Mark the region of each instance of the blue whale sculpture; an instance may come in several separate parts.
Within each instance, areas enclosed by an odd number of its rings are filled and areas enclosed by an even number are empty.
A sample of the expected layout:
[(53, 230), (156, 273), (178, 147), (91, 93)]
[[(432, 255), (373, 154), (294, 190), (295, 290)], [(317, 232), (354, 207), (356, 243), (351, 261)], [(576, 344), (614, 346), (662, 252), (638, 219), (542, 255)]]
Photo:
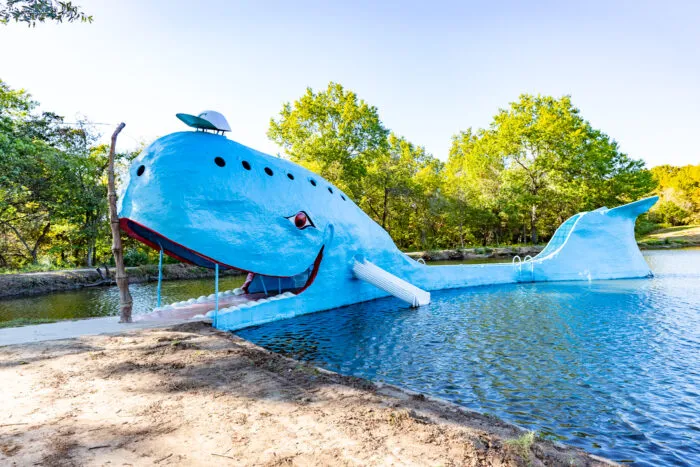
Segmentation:
[(128, 235), (179, 260), (208, 268), (235, 269), (248, 272), (248, 280), (236, 304), (218, 310), (213, 323), (217, 328), (231, 330), (384, 297), (388, 292), (358, 278), (353, 266), (367, 262), (425, 291), (483, 285), (538, 281), (558, 281), (636, 278), (652, 275), (634, 240), (635, 217), (651, 208), (658, 198), (652, 197), (612, 209), (603, 208), (574, 215), (560, 226), (544, 250), (534, 258), (522, 263), (506, 264), (430, 266), (418, 263), (400, 251), (387, 233), (339, 189), (318, 175), (290, 161), (264, 154), (219, 135), (190, 131), (170, 134), (155, 141), (134, 160), (129, 170), (129, 181), (120, 199), (119, 214), (121, 227)]

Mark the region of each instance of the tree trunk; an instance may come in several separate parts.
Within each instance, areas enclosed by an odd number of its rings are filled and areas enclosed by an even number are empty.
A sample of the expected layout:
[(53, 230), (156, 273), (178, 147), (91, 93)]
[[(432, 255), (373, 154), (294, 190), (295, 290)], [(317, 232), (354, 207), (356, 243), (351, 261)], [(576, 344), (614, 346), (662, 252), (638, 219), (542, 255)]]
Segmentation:
[(382, 228), (386, 230), (386, 223), (388, 212), (388, 205), (389, 191), (386, 187), (384, 190), (383, 210), (382, 217), (382, 225), (381, 223)]
[(38, 250), (40, 245), (43, 241), (49, 231), (51, 226), (50, 220), (44, 227), (40, 235), (36, 241), (34, 247), (31, 252), (32, 260), (34, 264), (38, 264)]
[(89, 267), (93, 267), (94, 257), (95, 243), (93, 239), (89, 239), (88, 242), (86, 260), (86, 266)]
[(108, 195), (110, 223), (113, 241), (112, 246), (112, 251), (114, 256), (116, 268), (116, 282), (119, 289), (120, 297), (120, 322), (124, 323), (128, 323), (132, 322), (132, 311), (133, 301), (129, 290), (128, 279), (125, 270), (123, 258), (123, 253), (120, 228), (117, 212), (117, 196), (115, 188), (114, 161), (117, 136), (125, 126), (125, 123), (120, 123), (112, 135), (108, 166)]
[(531, 215), (531, 240), (532, 244), (537, 244), (538, 242), (538, 236), (536, 224), (537, 220), (536, 211), (536, 206), (534, 205), (532, 206)]
[(95, 218), (92, 216), (90, 211), (85, 211), (85, 220), (84, 224), (83, 229), (87, 234), (86, 248), (85, 263), (87, 267), (93, 267), (94, 257), (94, 253), (96, 241), (95, 236), (96, 227), (95, 222), (96, 224)]

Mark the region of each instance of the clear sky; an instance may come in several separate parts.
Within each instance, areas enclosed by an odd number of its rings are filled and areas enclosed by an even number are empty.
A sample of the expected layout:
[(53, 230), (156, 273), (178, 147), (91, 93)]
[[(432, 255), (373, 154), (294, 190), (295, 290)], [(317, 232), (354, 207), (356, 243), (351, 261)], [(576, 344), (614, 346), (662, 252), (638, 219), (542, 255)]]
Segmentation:
[(224, 113), (232, 127), (231, 138), (271, 154), (280, 150), (265, 137), (270, 118), (276, 115), (284, 102), (296, 100), (308, 86), (319, 89), (336, 80), (379, 109), (384, 125), (445, 160), (454, 134), (466, 128), (487, 126), (495, 112), (524, 93), (570, 94), (586, 119), (618, 141), (623, 151), (651, 165), (700, 163), (700, 1), (482, 2), (360, 2), (250, 1), (76, 0), (95, 19), (93, 24), (40, 24), (34, 30), (21, 25), (0, 26), (0, 77), (13, 87), (28, 89), (45, 108), (63, 115), (71, 122), (78, 113), (96, 122), (126, 122), (122, 148), (185, 128), (173, 114), (213, 109)]

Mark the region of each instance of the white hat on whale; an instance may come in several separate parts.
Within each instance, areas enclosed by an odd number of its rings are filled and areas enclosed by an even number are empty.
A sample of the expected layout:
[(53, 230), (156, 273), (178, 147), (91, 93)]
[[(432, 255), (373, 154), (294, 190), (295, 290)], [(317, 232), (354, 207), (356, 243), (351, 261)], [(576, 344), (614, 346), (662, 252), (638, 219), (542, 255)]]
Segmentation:
[(177, 118), (179, 119), (189, 126), (198, 129), (220, 131), (222, 132), (231, 131), (229, 124), (223, 115), (218, 112), (210, 110), (206, 110), (195, 116), (195, 115), (180, 113), (176, 114)]

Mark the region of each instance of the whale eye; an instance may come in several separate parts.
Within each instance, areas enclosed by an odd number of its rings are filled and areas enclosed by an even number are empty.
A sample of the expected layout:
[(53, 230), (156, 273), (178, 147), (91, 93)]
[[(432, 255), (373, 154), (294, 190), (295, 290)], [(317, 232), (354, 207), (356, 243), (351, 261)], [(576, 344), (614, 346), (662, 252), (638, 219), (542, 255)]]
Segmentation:
[(295, 225), (298, 229), (303, 230), (309, 227), (315, 227), (315, 226), (306, 212), (301, 211), (296, 214), (292, 216), (286, 218)]
[(214, 160), (215, 164), (220, 167), (224, 167), (226, 164), (225, 160), (224, 159), (220, 157), (216, 157)]
[(144, 172), (145, 171), (145, 167), (146, 166), (142, 165), (138, 167), (137, 172), (136, 171), (137, 176), (141, 176)]

